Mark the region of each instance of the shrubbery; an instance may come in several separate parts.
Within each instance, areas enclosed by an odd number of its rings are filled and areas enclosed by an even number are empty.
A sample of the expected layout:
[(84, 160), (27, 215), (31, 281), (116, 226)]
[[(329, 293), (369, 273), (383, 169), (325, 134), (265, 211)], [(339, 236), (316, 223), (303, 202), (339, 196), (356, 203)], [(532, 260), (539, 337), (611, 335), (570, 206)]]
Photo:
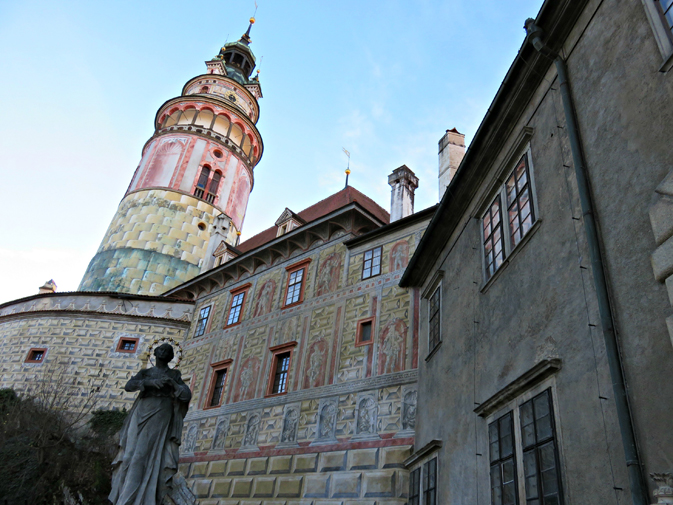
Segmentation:
[(126, 416), (126, 411), (91, 410), (95, 403), (85, 399), (77, 403), (55, 397), (55, 393), (18, 396), (12, 389), (0, 389), (0, 495), (2, 504), (15, 505), (49, 505), (66, 503), (66, 495), (73, 497), (67, 502), (94, 505), (108, 505), (107, 496), (110, 490), (111, 462), (116, 450), (116, 436)]

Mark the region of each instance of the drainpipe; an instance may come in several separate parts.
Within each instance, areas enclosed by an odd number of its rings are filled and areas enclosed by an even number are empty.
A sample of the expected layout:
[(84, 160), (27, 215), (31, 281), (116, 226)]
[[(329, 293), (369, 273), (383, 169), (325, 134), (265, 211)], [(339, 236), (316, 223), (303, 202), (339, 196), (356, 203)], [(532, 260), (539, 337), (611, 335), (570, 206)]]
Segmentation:
[(614, 319), (610, 303), (608, 289), (595, 219), (586, 166), (583, 154), (568, 80), (566, 63), (562, 57), (548, 49), (541, 40), (542, 31), (530, 17), (524, 24), (529, 39), (537, 51), (546, 56), (554, 59), (559, 81), (567, 129), (574, 165), (591, 263), (601, 322), (612, 383), (621, 436), (629, 477), (633, 505), (648, 505), (647, 492), (642, 475), (642, 469), (636, 444), (634, 430), (620, 355), (613, 323)]

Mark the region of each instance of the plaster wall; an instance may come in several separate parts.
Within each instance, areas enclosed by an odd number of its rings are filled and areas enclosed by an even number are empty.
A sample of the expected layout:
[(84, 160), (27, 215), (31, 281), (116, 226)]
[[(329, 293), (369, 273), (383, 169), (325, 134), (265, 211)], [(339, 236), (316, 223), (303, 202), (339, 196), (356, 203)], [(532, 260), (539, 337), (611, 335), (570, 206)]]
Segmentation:
[[(356, 503), (404, 504), (408, 493), (407, 474), (402, 462), (409, 455), (414, 435), (410, 407), (414, 403), (416, 390), (418, 298), (413, 290), (398, 288), (399, 279), (428, 221), (424, 221), (349, 248), (342, 243), (353, 236), (349, 235), (321, 244), (258, 273), (242, 276), (197, 299), (196, 310), (209, 305), (212, 313), (205, 334), (194, 339), (192, 327), (185, 345), (184, 375), (190, 377), (194, 395), (186, 420), (181, 457), (182, 469), (202, 503), (283, 503), (309, 503), (318, 498), (329, 504)], [(270, 347), (295, 340), (286, 394), (266, 396), (272, 364)], [(282, 309), (287, 277), (286, 266), (309, 258), (303, 304)], [(231, 359), (220, 408), (207, 408), (208, 392), (213, 373), (210, 364)], [(232, 297), (229, 291), (250, 282), (239, 325), (225, 327)], [(382, 275), (362, 280), (362, 260), (365, 250), (382, 246)], [(370, 345), (356, 345), (357, 320), (375, 317)], [(364, 433), (358, 420), (363, 401), (371, 400), (375, 413), (372, 431)], [(283, 439), (288, 408), (298, 412), (295, 438), (289, 443)], [(334, 405), (334, 423), (327, 436), (320, 432), (324, 409)], [(245, 436), (252, 416), (260, 420), (253, 447)]]
[[(129, 409), (136, 395), (127, 393), (122, 389), (130, 377), (146, 366), (150, 347), (157, 338), (171, 338), (181, 341), (191, 319), (193, 305), (189, 302), (134, 299), (120, 299), (113, 296), (85, 293), (75, 294), (41, 295), (9, 303), (0, 307), (0, 388), (12, 388), (20, 393), (35, 393), (40, 387), (39, 382), (44, 381), (45, 387), (62, 387), (76, 398), (87, 398), (92, 389), (98, 388), (96, 408), (113, 409)], [(138, 338), (138, 344), (134, 353), (116, 352), (120, 338)], [(25, 363), (30, 348), (47, 349), (42, 363)]]
[[(163, 189), (139, 190), (128, 194), (122, 201), (96, 254), (89, 265), (80, 285), (80, 291), (115, 291), (140, 294), (160, 294), (196, 276), (200, 271), (200, 263), (206, 252), (214, 216), (220, 212), (212, 205), (191, 195)], [(228, 240), (235, 241), (235, 230), (231, 227)]]
[[(476, 415), (474, 409), (545, 359), (560, 358), (563, 367), (548, 381), (554, 395), (562, 482), (566, 503), (630, 503), (630, 493), (614, 404), (573, 166), (557, 79), (553, 67), (510, 131), (470, 207), (448, 241), (432, 272), (442, 271), (442, 343), (431, 357), (428, 350), (427, 301), (421, 305), (419, 403), (416, 448), (438, 438), (445, 443), (439, 451), (439, 503), (490, 503), (487, 420)], [(670, 312), (664, 284), (654, 279), (649, 257), (655, 246), (648, 214), (656, 187), (669, 171), (670, 143), (664, 134), (673, 114), (670, 75), (657, 72), (662, 60), (640, 2), (616, 3), (591, 1), (565, 45), (570, 78), (600, 226), (625, 370), (645, 474), (670, 470), (673, 440), (664, 420), (671, 409), (672, 385), (665, 379), (673, 354), (664, 319)], [(525, 127), (533, 128), (530, 146), (538, 216), (538, 223), (489, 282), (484, 282), (480, 217), (512, 166), (506, 156)]]

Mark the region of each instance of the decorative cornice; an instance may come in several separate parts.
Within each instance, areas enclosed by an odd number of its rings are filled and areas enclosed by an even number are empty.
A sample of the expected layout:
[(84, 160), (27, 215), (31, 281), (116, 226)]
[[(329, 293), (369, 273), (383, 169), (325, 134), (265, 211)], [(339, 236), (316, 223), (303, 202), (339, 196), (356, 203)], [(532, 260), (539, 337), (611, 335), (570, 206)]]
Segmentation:
[(444, 443), (440, 440), (434, 439), (413, 454), (402, 463), (408, 468), (414, 465), (428, 455), (436, 451), (442, 447)]
[(557, 372), (561, 369), (561, 360), (557, 358), (543, 360), (482, 403), (473, 411), (478, 415), (485, 418), (492, 414), (518, 396)]

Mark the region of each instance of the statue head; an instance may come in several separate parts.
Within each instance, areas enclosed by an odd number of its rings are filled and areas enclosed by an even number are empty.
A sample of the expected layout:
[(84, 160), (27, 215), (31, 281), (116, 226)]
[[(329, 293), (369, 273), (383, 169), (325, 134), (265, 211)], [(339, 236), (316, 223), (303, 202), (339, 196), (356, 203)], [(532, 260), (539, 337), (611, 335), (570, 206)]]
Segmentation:
[(174, 356), (174, 351), (172, 345), (168, 343), (164, 343), (158, 347), (154, 350), (154, 354), (157, 360), (161, 360), (167, 362), (167, 363), (173, 360)]

